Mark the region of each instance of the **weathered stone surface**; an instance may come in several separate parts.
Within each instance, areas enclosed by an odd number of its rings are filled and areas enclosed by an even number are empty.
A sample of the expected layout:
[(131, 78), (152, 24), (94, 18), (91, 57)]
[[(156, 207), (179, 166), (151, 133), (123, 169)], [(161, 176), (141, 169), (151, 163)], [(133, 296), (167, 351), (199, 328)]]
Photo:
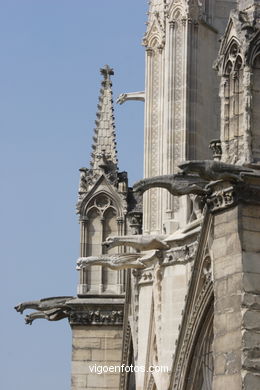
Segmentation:
[[(246, 310), (243, 313), (242, 320), (242, 324), (243, 328), (250, 330), (260, 331), (260, 311)], [(260, 339), (260, 334), (259, 337)]]
[(73, 346), (76, 348), (81, 348), (88, 349), (86, 348), (93, 349), (99, 349), (101, 346), (101, 339), (97, 337), (95, 338), (82, 337), (78, 337), (73, 339)]
[(119, 383), (119, 376), (114, 374), (106, 373), (107, 374), (93, 375), (87, 377), (87, 381), (88, 387), (92, 387), (98, 389), (98, 390), (105, 389), (115, 388)]
[(238, 373), (234, 375), (218, 375), (214, 376), (213, 383), (213, 390), (217, 390), (227, 388), (230, 390), (237, 390), (242, 389), (242, 382), (240, 373)]
[[(104, 328), (99, 326), (93, 326), (89, 327), (81, 326), (77, 326), (75, 330), (75, 332), (73, 332), (73, 337), (76, 338), (81, 337), (85, 337), (87, 332), (88, 339), (89, 338), (96, 338), (97, 336), (101, 338), (103, 337), (108, 338), (116, 338), (121, 339), (122, 335), (122, 331), (119, 331), (117, 326), (114, 328), (114, 332), (107, 332), (107, 329)], [(112, 331), (112, 326), (111, 329)]]
[(215, 338), (215, 352), (218, 353), (230, 351), (231, 352), (241, 347), (241, 333), (240, 329), (229, 332), (227, 333), (223, 336), (219, 336)]
[(72, 390), (77, 389), (81, 389), (79, 388), (85, 389), (87, 385), (87, 379), (86, 375), (78, 375), (76, 376), (72, 376), (71, 380)]
[(83, 361), (87, 361), (92, 360), (92, 356), (93, 352), (92, 350), (92, 354), (90, 349), (88, 349), (84, 348), (80, 346), (80, 348), (78, 348), (74, 346), (72, 350), (72, 360), (75, 361), (79, 360)]
[(243, 276), (243, 285), (245, 292), (251, 293), (260, 294), (260, 274), (249, 273), (245, 273)]
[[(120, 362), (121, 356), (122, 355), (121, 348), (115, 349), (106, 349), (105, 347), (105, 350), (92, 350), (92, 361), (102, 361), (106, 362), (109, 361), (113, 361)], [(121, 347), (121, 345), (118, 346)]]
[(119, 339), (103, 338), (105, 339), (101, 339), (101, 348), (106, 350), (113, 349), (121, 349), (122, 345), (122, 341), (123, 340)]
[(243, 379), (244, 388), (246, 389), (253, 390), (258, 390), (260, 387), (260, 375), (255, 373), (246, 373)]

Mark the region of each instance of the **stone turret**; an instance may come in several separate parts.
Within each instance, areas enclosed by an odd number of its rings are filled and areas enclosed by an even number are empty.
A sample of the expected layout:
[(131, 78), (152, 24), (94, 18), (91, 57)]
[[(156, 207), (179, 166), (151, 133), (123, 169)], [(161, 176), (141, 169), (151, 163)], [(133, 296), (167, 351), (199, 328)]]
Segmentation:
[(114, 125), (112, 86), (111, 77), (114, 73), (113, 69), (107, 65), (100, 70), (100, 71), (104, 78), (100, 85), (102, 85), (99, 98), (98, 109), (96, 116), (96, 127), (94, 130), (93, 142), (92, 149), (93, 149), (92, 158), (90, 164), (94, 174), (99, 175), (103, 173), (103, 172), (117, 174), (118, 168), (118, 164), (116, 143), (115, 124)]
[[(106, 254), (106, 248), (101, 244), (110, 235), (122, 235), (126, 232), (127, 196), (128, 190), (127, 173), (118, 171), (117, 149), (116, 144), (116, 137), (113, 110), (112, 86), (111, 77), (114, 73), (113, 69), (107, 65), (100, 70), (103, 77), (100, 92), (94, 132), (90, 165), (90, 169), (82, 168), (80, 170), (79, 200), (77, 206), (80, 217), (81, 231), (80, 257)], [(117, 272), (105, 269), (99, 266), (94, 266), (89, 270), (80, 271), (80, 283), (78, 289), (78, 295), (83, 296), (86, 294), (122, 294), (124, 291), (124, 275), (122, 271)]]

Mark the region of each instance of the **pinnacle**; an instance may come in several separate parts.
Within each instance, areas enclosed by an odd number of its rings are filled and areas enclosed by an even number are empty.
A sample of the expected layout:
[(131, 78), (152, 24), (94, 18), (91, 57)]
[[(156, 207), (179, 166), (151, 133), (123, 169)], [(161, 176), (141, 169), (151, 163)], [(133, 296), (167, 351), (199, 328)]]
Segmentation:
[(91, 165), (97, 174), (110, 171), (117, 172), (117, 156), (116, 139), (113, 110), (113, 104), (112, 83), (110, 77), (115, 74), (113, 70), (108, 64), (99, 70), (104, 79), (101, 82), (102, 87), (100, 90), (100, 94), (98, 100), (96, 117), (92, 148), (93, 152), (91, 156)]

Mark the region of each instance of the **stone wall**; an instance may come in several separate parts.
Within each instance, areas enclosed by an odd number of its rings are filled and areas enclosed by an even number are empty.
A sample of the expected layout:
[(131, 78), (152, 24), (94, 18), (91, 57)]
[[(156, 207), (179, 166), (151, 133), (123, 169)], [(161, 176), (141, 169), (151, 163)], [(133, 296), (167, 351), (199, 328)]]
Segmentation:
[[(110, 372), (99, 374), (95, 371), (95, 367), (102, 366), (118, 366), (121, 364), (122, 336), (122, 329), (116, 326), (105, 327), (101, 326), (72, 326), (72, 383), (71, 390), (78, 390), (82, 389), (95, 390), (107, 389), (112, 390), (118, 390), (119, 386), (119, 369), (117, 369), (117, 373)], [(90, 371), (93, 367), (93, 372)]]
[(260, 206), (252, 205), (239, 205), (232, 209), (223, 211), (216, 215), (214, 219), (214, 240), (212, 248), (214, 261), (213, 269), (215, 302), (214, 317), (214, 341), (213, 345), (214, 361), (214, 369), (213, 390), (227, 387), (231, 390), (252, 390), (260, 388), (260, 303), (260, 220)]

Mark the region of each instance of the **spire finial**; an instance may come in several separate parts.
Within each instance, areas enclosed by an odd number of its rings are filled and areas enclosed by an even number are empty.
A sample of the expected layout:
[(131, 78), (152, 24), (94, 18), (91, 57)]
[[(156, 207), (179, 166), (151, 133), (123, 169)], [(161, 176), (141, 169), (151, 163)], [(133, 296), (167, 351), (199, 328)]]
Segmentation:
[(112, 85), (110, 78), (114, 73), (113, 69), (108, 65), (106, 65), (100, 69), (100, 72), (104, 78), (101, 82), (102, 89), (101, 87), (99, 98), (98, 109), (96, 116), (96, 127), (94, 130), (93, 143), (92, 147), (93, 151), (92, 156), (91, 165), (93, 172), (98, 175), (104, 172), (109, 174), (118, 172), (117, 162), (118, 164), (117, 157), (116, 138), (114, 121), (113, 108)]
[(103, 68), (100, 69), (100, 73), (103, 75), (105, 80), (110, 79), (110, 76), (114, 75), (114, 72), (113, 68), (110, 68), (109, 65), (106, 64)]

